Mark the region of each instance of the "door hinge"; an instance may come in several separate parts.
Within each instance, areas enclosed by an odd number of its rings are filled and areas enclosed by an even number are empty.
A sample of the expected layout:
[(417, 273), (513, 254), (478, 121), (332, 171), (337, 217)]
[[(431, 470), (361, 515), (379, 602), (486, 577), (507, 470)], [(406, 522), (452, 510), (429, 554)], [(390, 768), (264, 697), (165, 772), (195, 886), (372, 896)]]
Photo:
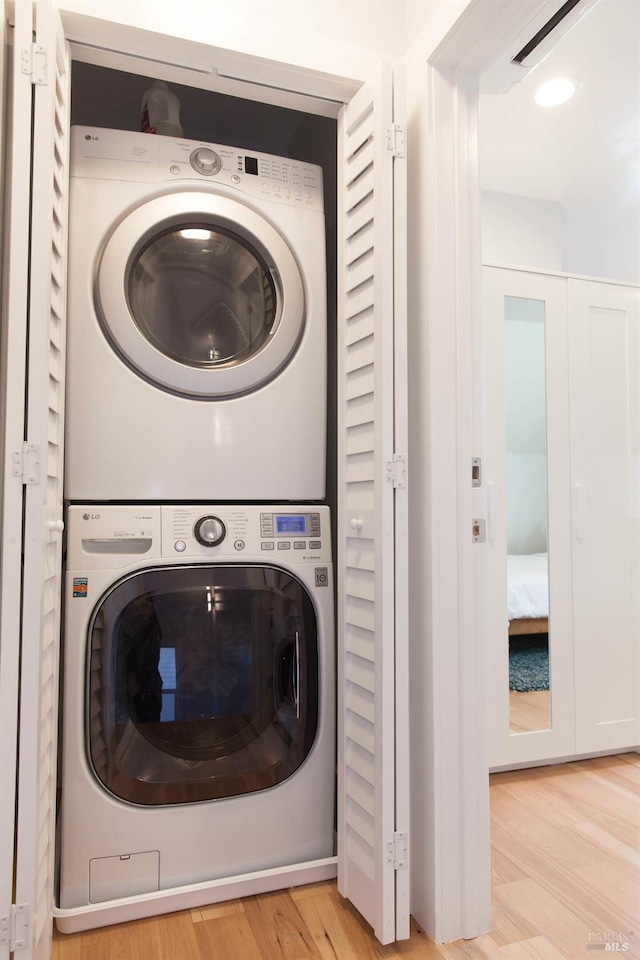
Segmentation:
[(23, 74), (30, 76), (33, 84), (42, 85), (48, 85), (48, 48), (38, 44), (32, 43), (30, 48), (23, 49), (21, 55), (21, 69)]
[(20, 479), (23, 484), (39, 484), (41, 481), (41, 449), (40, 444), (29, 443), (25, 442), (20, 450), (12, 452), (12, 476)]
[(31, 904), (26, 904), (11, 905), (11, 911), (9, 915), (0, 916), (0, 946), (8, 946), (10, 952), (27, 948), (31, 940)]
[(398, 870), (405, 867), (407, 859), (408, 836), (406, 832), (397, 832), (393, 834), (393, 839), (387, 842), (387, 863), (393, 863), (394, 870)]
[(406, 134), (406, 127), (400, 124), (394, 124), (387, 128), (385, 133), (386, 149), (392, 152), (393, 157), (405, 158), (406, 154), (405, 150)]
[(394, 488), (406, 488), (407, 484), (407, 459), (406, 455), (398, 454), (394, 454), (392, 458), (386, 461), (386, 480), (393, 483)]

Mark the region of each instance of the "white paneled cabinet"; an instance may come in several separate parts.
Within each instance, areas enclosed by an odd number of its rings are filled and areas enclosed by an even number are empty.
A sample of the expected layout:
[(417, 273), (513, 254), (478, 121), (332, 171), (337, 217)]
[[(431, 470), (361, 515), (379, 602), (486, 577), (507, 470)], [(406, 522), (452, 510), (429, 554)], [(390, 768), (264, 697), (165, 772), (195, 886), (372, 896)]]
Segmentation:
[[(488, 510), (485, 639), (486, 648), (490, 767), (499, 767), (632, 747), (640, 743), (640, 623), (638, 593), (640, 578), (639, 502), (640, 400), (640, 292), (635, 286), (487, 266), (483, 272), (484, 361)], [(542, 458), (546, 485), (540, 497), (546, 501), (546, 515), (540, 518), (548, 557), (549, 613), (548, 632), (550, 695), (544, 715), (522, 730), (513, 722), (515, 703), (526, 703), (521, 694), (509, 695), (508, 553), (527, 554), (527, 548), (513, 539), (507, 526), (510, 463), (518, 457), (533, 470), (534, 460)], [(544, 347), (544, 441), (540, 448), (525, 439), (535, 412), (509, 407), (517, 401), (522, 409), (531, 401), (522, 392), (516, 401), (509, 387), (514, 357), (507, 348), (507, 316), (528, 327), (537, 322)], [(517, 510), (534, 509), (530, 492), (524, 488)], [(531, 352), (518, 375), (522, 378), (536, 361)], [(517, 454), (507, 453), (507, 434)], [(520, 423), (520, 436), (512, 426)]]
[(640, 743), (640, 308), (638, 288), (572, 279), (568, 280), (569, 368), (571, 423), (572, 500), (574, 507), (573, 570), (573, 604), (576, 717), (576, 752), (620, 750)]

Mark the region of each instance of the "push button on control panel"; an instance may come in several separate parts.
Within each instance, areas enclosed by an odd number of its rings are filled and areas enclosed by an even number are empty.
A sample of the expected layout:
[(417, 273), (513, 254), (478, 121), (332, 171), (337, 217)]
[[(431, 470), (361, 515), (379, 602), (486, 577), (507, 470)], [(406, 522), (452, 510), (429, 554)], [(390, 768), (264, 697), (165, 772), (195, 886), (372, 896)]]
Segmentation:
[(263, 551), (268, 550), (274, 550), (274, 543), (272, 542), (266, 541), (268, 542), (262, 542), (261, 544), (261, 548)]
[(294, 541), (293, 546), (295, 551), (296, 550), (301, 550), (306, 548), (306, 541)]

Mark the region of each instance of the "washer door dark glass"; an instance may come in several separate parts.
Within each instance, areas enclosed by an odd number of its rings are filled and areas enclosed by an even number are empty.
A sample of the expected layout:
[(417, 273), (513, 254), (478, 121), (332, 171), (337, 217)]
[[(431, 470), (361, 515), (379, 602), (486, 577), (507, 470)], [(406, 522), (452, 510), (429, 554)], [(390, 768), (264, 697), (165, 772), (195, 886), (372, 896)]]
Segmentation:
[(314, 745), (318, 722), (318, 667), (317, 624), (313, 604), (304, 586), (284, 570), (275, 567), (230, 565), (147, 569), (120, 582), (99, 602), (90, 624), (87, 709), (88, 751), (96, 776), (111, 793), (127, 802), (146, 805), (187, 803), (231, 797), (262, 790), (283, 782), (299, 768)]
[(94, 293), (97, 317), (109, 342), (128, 366), (150, 383), (170, 393), (205, 400), (239, 396), (259, 388), (277, 376), (293, 356), (302, 337), (305, 320), (305, 290), (298, 262), (284, 237), (267, 219), (240, 201), (206, 192), (179, 192), (146, 200), (117, 222), (105, 242), (96, 265)]

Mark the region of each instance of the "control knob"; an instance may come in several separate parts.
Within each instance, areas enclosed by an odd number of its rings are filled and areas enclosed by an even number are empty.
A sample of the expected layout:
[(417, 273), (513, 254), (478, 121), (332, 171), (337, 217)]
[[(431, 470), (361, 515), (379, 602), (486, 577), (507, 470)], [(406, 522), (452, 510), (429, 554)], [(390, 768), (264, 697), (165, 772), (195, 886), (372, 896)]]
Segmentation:
[(222, 162), (217, 153), (211, 149), (202, 147), (194, 150), (190, 156), (190, 162), (192, 166), (197, 172), (206, 176), (211, 176), (217, 174), (222, 166)]
[(221, 543), (224, 539), (226, 535), (226, 528), (222, 520), (214, 516), (205, 516), (197, 520), (194, 527), (194, 535), (196, 540), (201, 544), (208, 547), (213, 547)]

